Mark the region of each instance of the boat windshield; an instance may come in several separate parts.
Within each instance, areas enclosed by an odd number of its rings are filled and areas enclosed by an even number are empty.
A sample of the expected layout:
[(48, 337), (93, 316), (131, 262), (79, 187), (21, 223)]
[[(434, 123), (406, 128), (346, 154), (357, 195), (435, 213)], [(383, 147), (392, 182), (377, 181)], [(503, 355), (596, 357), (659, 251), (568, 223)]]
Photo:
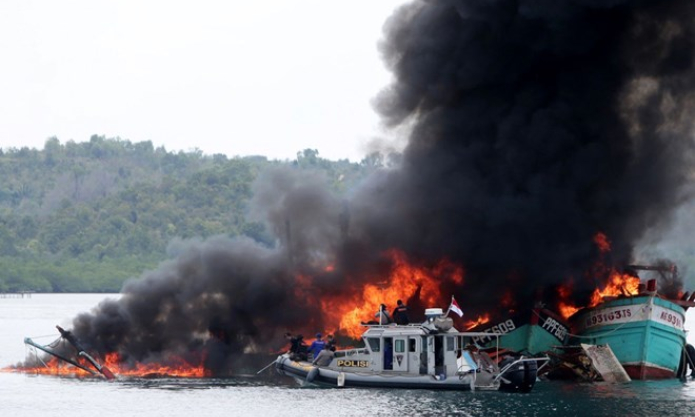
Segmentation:
[(373, 352), (379, 352), (381, 343), (380, 342), (380, 338), (367, 338), (370, 348)]

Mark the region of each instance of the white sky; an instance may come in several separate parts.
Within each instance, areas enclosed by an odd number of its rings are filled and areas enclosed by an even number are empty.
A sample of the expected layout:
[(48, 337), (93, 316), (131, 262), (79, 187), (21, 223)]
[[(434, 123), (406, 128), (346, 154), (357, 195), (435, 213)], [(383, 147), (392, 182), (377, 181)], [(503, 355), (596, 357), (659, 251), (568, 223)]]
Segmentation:
[(170, 151), (200, 149), (206, 154), (263, 155), (273, 158), (293, 159), (298, 151), (314, 147), (323, 158), (359, 160), (367, 153), (367, 144), (376, 137), (385, 137), (370, 101), (391, 79), (376, 50), (384, 21), (403, 0), (231, 0), (227, 1), (77, 0), (1, 0), (0, 11), (0, 148), (29, 146), (42, 149), (47, 137), (57, 136), (62, 143), (88, 141), (92, 133), (136, 141), (150, 140)]

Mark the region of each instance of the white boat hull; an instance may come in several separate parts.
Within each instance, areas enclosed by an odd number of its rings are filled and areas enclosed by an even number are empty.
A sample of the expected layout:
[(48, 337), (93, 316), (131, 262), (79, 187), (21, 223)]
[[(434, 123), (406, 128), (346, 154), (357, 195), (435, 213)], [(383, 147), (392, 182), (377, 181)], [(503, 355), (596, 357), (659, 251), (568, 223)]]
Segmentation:
[(293, 377), (306, 384), (312, 384), (333, 387), (364, 387), (387, 388), (426, 389), (461, 390), (466, 391), (478, 389), (499, 389), (499, 381), (495, 381), (490, 377), (486, 378), (484, 374), (474, 372), (455, 376), (415, 375), (396, 372), (382, 372), (378, 373), (370, 372), (341, 371), (315, 366), (307, 362), (291, 360), (288, 355), (280, 355), (276, 361), (276, 369), (282, 374)]

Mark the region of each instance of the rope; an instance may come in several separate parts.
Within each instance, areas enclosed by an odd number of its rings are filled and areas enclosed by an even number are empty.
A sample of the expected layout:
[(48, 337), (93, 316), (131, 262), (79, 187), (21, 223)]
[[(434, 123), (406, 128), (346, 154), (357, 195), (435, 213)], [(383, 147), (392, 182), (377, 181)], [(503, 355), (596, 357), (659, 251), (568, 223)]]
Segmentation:
[(29, 346), (25, 345), (25, 358), (26, 358), (31, 354), (33, 353), (35, 360), (36, 360), (40, 362), (45, 366), (43, 367), (48, 367), (48, 366), (38, 353), (38, 349), (37, 349), (33, 346)]
[(50, 335), (33, 336), (32, 335), (31, 339), (48, 338), (49, 337), (56, 338), (56, 335), (54, 334), (48, 334)]

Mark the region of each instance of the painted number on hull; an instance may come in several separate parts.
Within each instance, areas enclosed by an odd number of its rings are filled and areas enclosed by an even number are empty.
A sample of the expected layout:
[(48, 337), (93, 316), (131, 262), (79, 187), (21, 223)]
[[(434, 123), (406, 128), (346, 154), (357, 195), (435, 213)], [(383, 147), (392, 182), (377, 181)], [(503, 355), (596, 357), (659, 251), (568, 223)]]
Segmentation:
[(568, 333), (568, 329), (563, 325), (556, 320), (550, 317), (546, 317), (543, 323), (542, 328), (544, 329), (558, 339), (558, 340), (563, 341), (566, 337)]
[(607, 312), (603, 312), (595, 313), (590, 316), (586, 319), (586, 327), (589, 327), (604, 323), (608, 323), (631, 317), (632, 313), (630, 309), (623, 309)]
[[(505, 334), (511, 331), (516, 329), (515, 323), (510, 319), (507, 320), (489, 328), (484, 330), (485, 333), (494, 333)], [(473, 342), (483, 344), (493, 340), (493, 336), (477, 336), (473, 338)]]
[(683, 323), (681, 319), (677, 315), (669, 313), (663, 310), (660, 314), (659, 318), (664, 321), (671, 324), (675, 327), (681, 329), (679, 328), (683, 328)]

